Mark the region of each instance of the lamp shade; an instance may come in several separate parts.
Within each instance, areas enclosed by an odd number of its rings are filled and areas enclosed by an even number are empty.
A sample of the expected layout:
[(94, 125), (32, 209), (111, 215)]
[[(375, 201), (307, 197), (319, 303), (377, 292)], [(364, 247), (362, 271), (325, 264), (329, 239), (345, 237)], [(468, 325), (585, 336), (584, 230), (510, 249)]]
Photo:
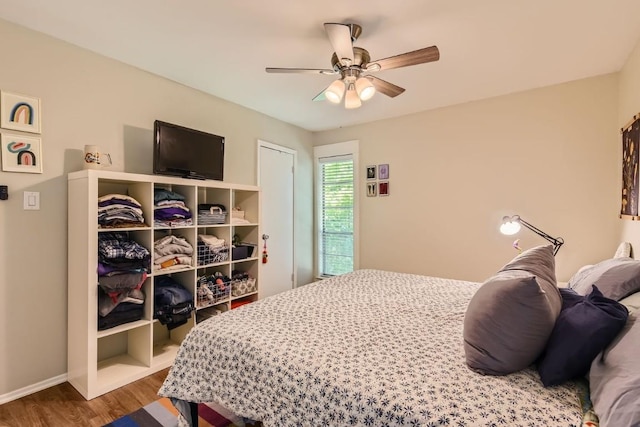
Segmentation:
[(373, 97), (376, 91), (375, 87), (369, 79), (365, 77), (360, 77), (356, 80), (355, 87), (357, 92), (360, 99), (364, 101), (368, 100)]
[(342, 100), (345, 89), (345, 83), (341, 80), (335, 80), (325, 91), (325, 95), (326, 99), (333, 103), (338, 103)]
[(504, 216), (500, 228), (500, 233), (507, 235), (513, 235), (519, 232), (521, 228), (520, 219), (516, 216), (512, 217)]
[(350, 84), (346, 92), (345, 99), (345, 108), (350, 109), (359, 108), (362, 104), (353, 84)]

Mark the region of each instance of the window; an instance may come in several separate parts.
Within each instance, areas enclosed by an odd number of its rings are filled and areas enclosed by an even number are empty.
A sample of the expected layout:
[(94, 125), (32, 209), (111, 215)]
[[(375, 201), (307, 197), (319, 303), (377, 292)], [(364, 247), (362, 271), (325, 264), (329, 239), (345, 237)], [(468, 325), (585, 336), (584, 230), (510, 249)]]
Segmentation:
[(350, 142), (318, 147), (314, 149), (316, 161), (316, 193), (317, 197), (316, 236), (316, 256), (317, 274), (321, 277), (332, 276), (350, 272), (357, 268), (357, 223), (356, 219), (357, 193), (357, 183), (355, 179), (357, 168), (357, 142)]

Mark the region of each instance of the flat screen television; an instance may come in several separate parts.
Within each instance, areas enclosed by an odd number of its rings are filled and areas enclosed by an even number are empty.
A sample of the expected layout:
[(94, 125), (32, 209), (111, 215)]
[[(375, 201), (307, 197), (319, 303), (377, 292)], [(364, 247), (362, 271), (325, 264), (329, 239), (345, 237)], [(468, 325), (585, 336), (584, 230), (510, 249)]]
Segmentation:
[(153, 174), (177, 176), (196, 179), (202, 179), (223, 180), (225, 138), (220, 136), (157, 120), (155, 120), (154, 127)]

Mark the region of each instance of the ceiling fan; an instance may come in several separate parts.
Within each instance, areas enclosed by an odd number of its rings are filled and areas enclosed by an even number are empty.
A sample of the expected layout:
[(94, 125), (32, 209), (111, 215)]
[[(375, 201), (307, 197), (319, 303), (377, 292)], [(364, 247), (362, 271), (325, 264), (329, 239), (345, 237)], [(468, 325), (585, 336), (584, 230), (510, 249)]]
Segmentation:
[(345, 98), (345, 108), (349, 109), (361, 107), (361, 101), (367, 101), (378, 91), (390, 97), (395, 97), (403, 93), (405, 89), (369, 74), (379, 71), (431, 62), (439, 60), (439, 49), (435, 46), (428, 47), (382, 59), (371, 61), (369, 53), (365, 48), (352, 46), (363, 30), (359, 24), (324, 23), (324, 27), (330, 42), (334, 50), (331, 60), (332, 69), (282, 68), (266, 68), (266, 73), (306, 73), (336, 75), (341, 77), (332, 83), (312, 100), (317, 101), (326, 100), (338, 104)]

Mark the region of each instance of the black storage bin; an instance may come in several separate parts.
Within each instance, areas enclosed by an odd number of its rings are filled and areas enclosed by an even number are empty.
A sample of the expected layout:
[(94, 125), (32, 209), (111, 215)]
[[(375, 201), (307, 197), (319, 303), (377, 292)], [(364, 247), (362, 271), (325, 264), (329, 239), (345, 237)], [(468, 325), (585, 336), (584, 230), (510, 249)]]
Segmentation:
[(252, 257), (256, 245), (246, 244), (240, 244), (232, 248), (232, 260), (239, 260), (247, 258)]

